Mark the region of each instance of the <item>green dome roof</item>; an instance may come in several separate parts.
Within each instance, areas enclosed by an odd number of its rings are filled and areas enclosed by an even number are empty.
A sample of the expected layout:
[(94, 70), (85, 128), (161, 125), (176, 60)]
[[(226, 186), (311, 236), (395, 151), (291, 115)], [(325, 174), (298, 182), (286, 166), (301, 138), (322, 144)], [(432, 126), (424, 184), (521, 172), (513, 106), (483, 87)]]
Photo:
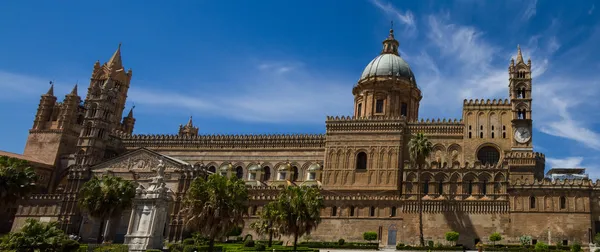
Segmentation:
[(392, 53), (385, 53), (378, 56), (371, 61), (365, 68), (361, 76), (361, 80), (371, 77), (405, 77), (411, 80), (414, 80), (414, 75), (407, 62), (403, 60), (400, 56)]

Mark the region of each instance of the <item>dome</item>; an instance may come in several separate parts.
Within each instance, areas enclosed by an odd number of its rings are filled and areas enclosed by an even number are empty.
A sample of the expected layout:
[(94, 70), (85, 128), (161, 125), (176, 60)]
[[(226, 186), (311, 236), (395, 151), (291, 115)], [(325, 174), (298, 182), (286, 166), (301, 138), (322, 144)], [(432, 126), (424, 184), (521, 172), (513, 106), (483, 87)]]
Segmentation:
[(378, 56), (371, 61), (365, 68), (361, 76), (360, 80), (362, 80), (371, 77), (385, 77), (389, 76), (404, 77), (414, 80), (414, 75), (407, 62), (398, 55), (391, 53), (385, 53)]

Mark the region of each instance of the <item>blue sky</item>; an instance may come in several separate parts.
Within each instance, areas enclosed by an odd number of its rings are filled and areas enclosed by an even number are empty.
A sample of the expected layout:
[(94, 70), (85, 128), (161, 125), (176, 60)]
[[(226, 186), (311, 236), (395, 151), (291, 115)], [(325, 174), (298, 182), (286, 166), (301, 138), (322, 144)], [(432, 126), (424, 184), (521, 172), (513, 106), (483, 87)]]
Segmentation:
[(0, 110), (6, 119), (0, 125), (0, 149), (18, 153), (22, 152), (41, 94), (47, 91), (49, 79), (56, 82), (55, 94), (62, 98), (77, 81), (83, 98), (95, 60), (107, 61), (121, 41), (124, 66), (134, 70), (127, 106), (137, 105), (134, 112), (137, 119), (135, 133), (173, 134), (192, 115), (202, 134), (281, 133), (324, 133), (325, 115), (351, 115), (353, 102), (351, 90), (364, 68), (379, 52), (392, 20), (403, 58), (410, 64), (423, 91), (420, 114), (424, 118), (461, 118), (462, 101), (466, 98), (507, 98), (507, 69), (510, 58), (515, 56), (517, 44), (521, 45), (525, 58), (531, 57), (534, 71), (534, 145), (536, 150), (547, 154), (547, 167), (587, 167), (592, 176), (600, 178), (600, 126), (598, 122), (600, 83), (600, 11), (593, 1), (484, 1), (468, 0), (446, 1), (388, 1), (382, 0), (324, 1), (181, 1), (104, 1), (100, 4), (92, 1), (0, 1), (0, 89)]

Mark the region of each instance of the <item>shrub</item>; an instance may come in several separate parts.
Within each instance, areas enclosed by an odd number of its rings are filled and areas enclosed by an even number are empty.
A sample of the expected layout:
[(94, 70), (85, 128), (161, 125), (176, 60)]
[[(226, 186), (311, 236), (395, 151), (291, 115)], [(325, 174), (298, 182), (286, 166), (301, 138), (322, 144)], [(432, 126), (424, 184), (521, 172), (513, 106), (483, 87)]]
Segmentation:
[(600, 252), (600, 247), (599, 249), (597, 249), (593, 252)]
[(164, 252), (162, 250), (158, 249), (150, 249), (146, 250), (146, 252)]
[(430, 241), (427, 241), (427, 246), (431, 248), (432, 247), (434, 247), (434, 242), (432, 240), (428, 240)]
[(459, 238), (459, 233), (454, 231), (450, 231), (445, 234), (445, 239), (448, 241), (454, 243), (452, 244), (456, 244), (456, 240), (457, 242)]
[(367, 231), (369, 232), (364, 232), (363, 235), (363, 239), (367, 241), (372, 241), (377, 240), (378, 233), (377, 235), (377, 233), (372, 231)]
[(339, 239), (338, 241), (338, 245), (344, 245), (345, 244), (345, 240), (343, 239)]
[(240, 227), (236, 227), (232, 229), (227, 235), (228, 236), (238, 236), (242, 234), (242, 228)]
[(534, 251), (547, 251), (549, 250), (549, 246), (543, 242), (539, 241), (540, 242), (537, 242), (534, 249), (536, 250)]
[(247, 240), (245, 241), (243, 246), (246, 247), (253, 247), (255, 246), (255, 242), (254, 241), (250, 239), (251, 240)]
[(82, 245), (80, 245), (77, 251), (80, 252), (87, 252), (88, 250), (88, 245), (86, 244)]
[[(77, 241), (68, 239), (70, 240), (64, 240), (62, 245), (61, 247), (61, 251), (66, 252), (74, 252), (79, 251), (80, 245)], [(87, 245), (86, 248), (87, 250)]]
[(244, 236), (244, 241), (249, 240), (247, 239), (253, 240), (253, 236), (250, 234), (246, 234), (248, 235)]
[(264, 244), (260, 243), (258, 244), (256, 244), (255, 249), (257, 251), (264, 251), (266, 250), (266, 246)]
[(128, 252), (129, 250), (127, 245), (119, 244), (110, 244), (112, 245), (107, 245), (98, 247), (93, 250), (93, 252)]
[(496, 242), (502, 240), (502, 236), (497, 232), (495, 232), (490, 235), (489, 240), (493, 242), (494, 246)]
[(403, 243), (398, 243), (396, 246), (396, 250), (400, 250), (404, 248), (405, 246), (405, 244)]
[(581, 245), (578, 243), (576, 243), (572, 245), (571, 248), (571, 252), (581, 252), (582, 250)]
[(530, 245), (531, 243), (531, 236), (524, 236), (526, 235), (519, 237), (521, 245), (526, 246), (526, 245)]

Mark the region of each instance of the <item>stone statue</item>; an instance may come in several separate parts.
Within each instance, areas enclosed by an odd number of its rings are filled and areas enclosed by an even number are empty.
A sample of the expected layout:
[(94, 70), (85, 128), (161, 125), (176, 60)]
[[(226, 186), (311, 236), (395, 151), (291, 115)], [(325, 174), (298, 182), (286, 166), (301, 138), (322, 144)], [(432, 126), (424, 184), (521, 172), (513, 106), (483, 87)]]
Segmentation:
[(157, 169), (157, 177), (164, 178), (165, 165), (164, 164), (162, 159), (159, 159), (159, 163)]

